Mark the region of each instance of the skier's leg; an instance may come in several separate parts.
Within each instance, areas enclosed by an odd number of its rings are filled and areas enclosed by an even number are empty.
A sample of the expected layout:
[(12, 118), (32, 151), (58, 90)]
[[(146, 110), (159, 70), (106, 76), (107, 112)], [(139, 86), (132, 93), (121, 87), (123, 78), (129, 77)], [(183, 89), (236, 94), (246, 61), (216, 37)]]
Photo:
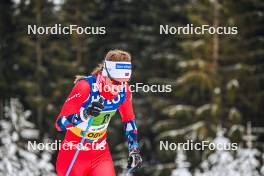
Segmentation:
[[(75, 136), (71, 133), (66, 133), (66, 135), (64, 141), (62, 142), (60, 150), (58, 154), (56, 165), (56, 172), (58, 176), (65, 176), (68, 169), (76, 151), (76, 147), (73, 147), (72, 144), (76, 144), (74, 145), (77, 146), (80, 140), (80, 138)], [(84, 151), (80, 151), (79, 155), (76, 160), (70, 173), (70, 176), (84, 176), (86, 168), (90, 167), (88, 159), (90, 158), (86, 156), (88, 155), (88, 153)]]
[(89, 176), (116, 176), (114, 168), (114, 166), (110, 152), (108, 148), (107, 148), (104, 153), (99, 155), (96, 159), (92, 160), (91, 167), (93, 168), (91, 168)]
[(98, 165), (94, 168), (92, 170), (90, 174), (88, 175), (91, 176), (116, 176), (114, 168), (113, 161), (107, 160), (108, 161), (103, 161), (99, 164), (101, 165)]
[[(58, 156), (56, 164), (56, 170), (57, 176), (65, 176), (72, 160), (75, 152), (77, 150), (60, 150)], [(80, 151), (79, 155), (76, 160), (69, 175), (70, 176), (86, 176), (86, 170), (89, 169), (91, 161), (90, 162), (88, 152), (84, 151)]]
[(74, 151), (69, 150), (69, 151), (64, 150), (60, 150), (58, 154), (58, 155), (56, 163), (56, 170), (57, 176), (65, 176), (68, 167), (74, 154)]
[(114, 168), (113, 161), (107, 160), (106, 161), (102, 161), (102, 162), (92, 169), (89, 175), (90, 176), (116, 176)]

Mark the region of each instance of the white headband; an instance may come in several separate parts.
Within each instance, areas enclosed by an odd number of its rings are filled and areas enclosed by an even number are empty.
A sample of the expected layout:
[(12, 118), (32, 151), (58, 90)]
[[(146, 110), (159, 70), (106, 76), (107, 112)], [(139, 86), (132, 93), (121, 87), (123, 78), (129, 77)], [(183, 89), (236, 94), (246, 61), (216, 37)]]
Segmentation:
[(108, 76), (108, 74), (109, 74), (111, 78), (129, 78), (131, 77), (132, 67), (131, 62), (123, 62), (109, 61), (105, 61), (104, 68), (102, 72), (103, 77), (104, 76)]

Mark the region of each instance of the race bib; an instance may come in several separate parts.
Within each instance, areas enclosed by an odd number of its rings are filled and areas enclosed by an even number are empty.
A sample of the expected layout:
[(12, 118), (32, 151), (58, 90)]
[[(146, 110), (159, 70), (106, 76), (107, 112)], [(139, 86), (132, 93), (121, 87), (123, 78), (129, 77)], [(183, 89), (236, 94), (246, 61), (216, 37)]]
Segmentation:
[[(93, 122), (91, 126), (85, 136), (85, 138), (89, 140), (96, 141), (100, 139), (106, 134), (107, 128), (112, 116), (114, 115), (116, 111), (102, 111), (99, 116), (95, 117)], [(86, 128), (87, 128), (88, 122), (83, 122), (70, 129), (74, 134), (80, 137), (82, 137), (85, 132)]]

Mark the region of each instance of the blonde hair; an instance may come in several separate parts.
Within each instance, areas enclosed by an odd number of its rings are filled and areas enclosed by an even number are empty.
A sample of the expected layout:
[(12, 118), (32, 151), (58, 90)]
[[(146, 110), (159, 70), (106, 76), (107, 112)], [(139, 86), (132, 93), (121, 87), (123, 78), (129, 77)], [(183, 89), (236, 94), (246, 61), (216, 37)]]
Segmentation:
[[(106, 54), (105, 59), (105, 60), (110, 61), (122, 61), (131, 62), (131, 57), (130, 53), (127, 52), (122, 50), (114, 49), (115, 50), (111, 50)], [(94, 76), (95, 76), (101, 72), (102, 72), (104, 66), (101, 62), (92, 72), (91, 75)], [(75, 79), (74, 83), (87, 76), (80, 75), (76, 75), (75, 78)]]

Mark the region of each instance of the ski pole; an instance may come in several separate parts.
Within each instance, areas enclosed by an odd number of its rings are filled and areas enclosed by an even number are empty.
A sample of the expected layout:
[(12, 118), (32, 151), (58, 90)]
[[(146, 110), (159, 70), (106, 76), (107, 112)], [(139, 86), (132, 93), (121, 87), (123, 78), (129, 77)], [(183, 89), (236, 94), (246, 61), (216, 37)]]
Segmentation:
[[(82, 146), (85, 140), (85, 137), (88, 131), (94, 120), (94, 119), (95, 118), (91, 117), (88, 122), (88, 124), (85, 131), (82, 135), (82, 139), (80, 143), (79, 142), (79, 147), (77, 147), (77, 149), (71, 162), (66, 173), (66, 176), (69, 176), (70, 173), (76, 160), (81, 148), (82, 148)], [(101, 102), (103, 102), (103, 97), (100, 97), (99, 102), (103, 103)]]

